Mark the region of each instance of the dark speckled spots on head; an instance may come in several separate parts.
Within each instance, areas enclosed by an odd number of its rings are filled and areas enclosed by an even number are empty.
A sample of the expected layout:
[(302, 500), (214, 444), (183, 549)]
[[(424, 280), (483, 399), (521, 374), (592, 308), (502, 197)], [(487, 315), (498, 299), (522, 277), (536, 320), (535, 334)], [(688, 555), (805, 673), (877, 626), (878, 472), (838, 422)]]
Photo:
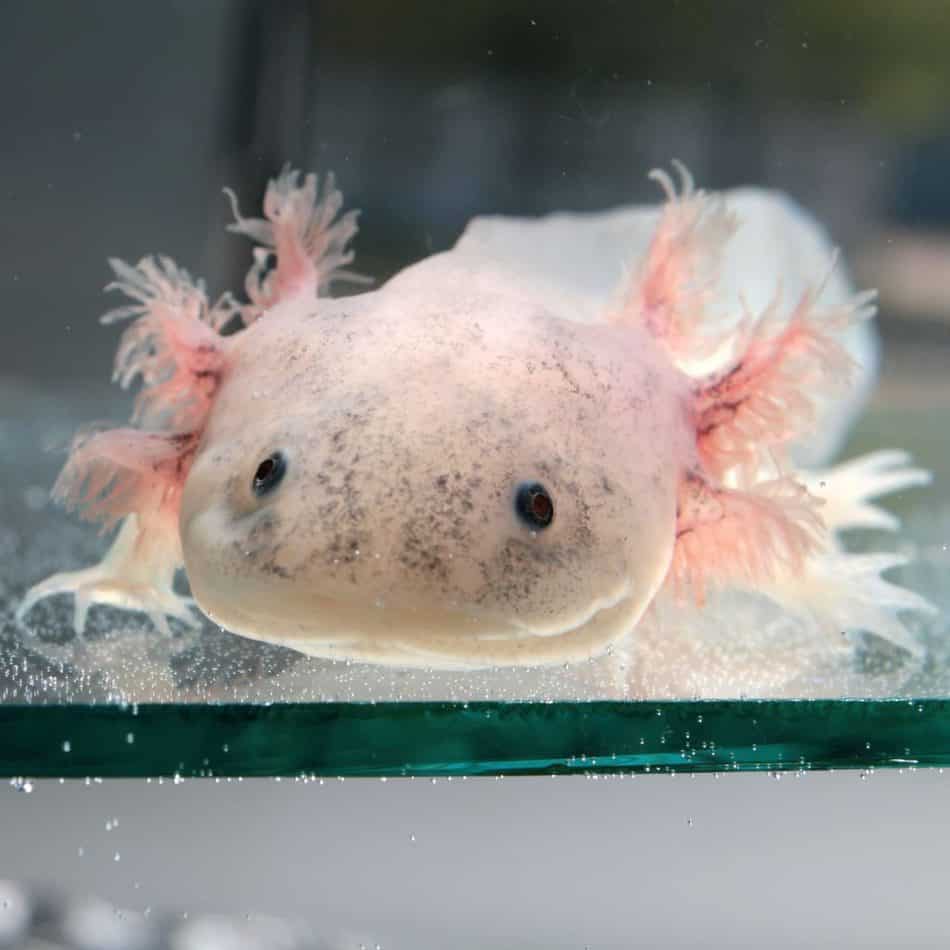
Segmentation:
[(334, 564), (344, 563), (349, 564), (355, 563), (361, 556), (364, 536), (351, 534), (335, 534), (327, 547), (326, 552), (327, 559)]
[(264, 510), (256, 517), (247, 537), (248, 542), (253, 544), (272, 540), (279, 530), (282, 523), (279, 515), (272, 507)]
[(399, 562), (405, 569), (414, 574), (421, 572), (432, 575), (444, 584), (449, 579), (449, 569), (440, 544), (427, 537), (422, 526), (408, 521), (404, 527), (401, 546), (398, 558)]
[(313, 544), (300, 567), (314, 566), (326, 576), (345, 579), (356, 587), (367, 570), (373, 570), (374, 531), (385, 523), (389, 505), (372, 492), (376, 477), (372, 468), (367, 468), (361, 461), (367, 453), (373, 455), (375, 446), (366, 444), (366, 433), (374, 412), (370, 399), (360, 399), (358, 408), (338, 411), (334, 419), (336, 426), (320, 437), (314, 436), (307, 482), (300, 487), (300, 494), (307, 504), (306, 516), (300, 519), (300, 526), (312, 525)]
[(470, 478), (464, 484), (460, 484), (462, 478), (461, 473), (455, 472), (455, 484), (450, 484), (451, 477), (449, 473), (444, 473), (435, 477), (434, 484), (437, 490), (437, 503), (441, 503), (445, 514), (467, 514), (475, 510), (474, 493), (482, 483), (480, 478)]
[(292, 577), (292, 573), (277, 563), (284, 545), (286, 533), (286, 526), (277, 512), (271, 507), (260, 512), (254, 519), (246, 535), (242, 540), (233, 542), (233, 546), (244, 561), (248, 562), (262, 572), (286, 578)]
[(325, 307), (311, 309), (302, 318), (306, 320), (319, 319), (321, 325), (324, 330), (328, 329), (332, 322), (344, 321), (351, 318), (351, 312), (344, 310), (333, 310)]
[(404, 516), (399, 527), (398, 536), (397, 561), (409, 575), (425, 575), (435, 581), (440, 590), (448, 591), (452, 575), (451, 562), (454, 556), (464, 554), (471, 543), (473, 518), (477, 517), (475, 498), (471, 482), (463, 482), (447, 472), (435, 475), (432, 482), (437, 491), (419, 497), (410, 483), (404, 482), (400, 501)]
[(339, 539), (344, 533), (352, 539), (352, 546), (357, 550), (366, 540), (366, 534), (361, 530), (365, 521), (366, 513), (362, 500), (362, 493), (357, 485), (354, 469), (348, 466), (341, 466), (335, 463), (327, 463), (322, 471), (316, 473), (315, 480), (320, 489), (319, 496), (325, 500), (315, 508), (321, 536), (334, 533), (334, 539), (323, 552), (324, 559), (329, 563), (337, 563), (343, 556)]
[(483, 587), (476, 597), (476, 603), (495, 602), (515, 610), (519, 603), (533, 595), (535, 587), (554, 571), (562, 575), (566, 564), (572, 557), (565, 545), (541, 545), (527, 539), (513, 538), (507, 540), (490, 561), (483, 561), (478, 564), (483, 580)]
[(280, 577), (283, 579), (290, 579), (294, 576), (290, 572), (277, 563), (273, 558), (264, 562), (259, 565), (260, 569), (265, 573)]

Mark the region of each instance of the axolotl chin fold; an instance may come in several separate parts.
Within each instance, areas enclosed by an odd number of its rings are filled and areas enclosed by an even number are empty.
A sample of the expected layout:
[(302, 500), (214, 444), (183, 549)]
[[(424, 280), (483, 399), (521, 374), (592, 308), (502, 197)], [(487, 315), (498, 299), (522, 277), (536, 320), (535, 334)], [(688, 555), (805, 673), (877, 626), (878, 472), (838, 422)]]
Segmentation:
[[(926, 479), (899, 453), (881, 453), (822, 476), (799, 473), (792, 460), (825, 412), (835, 388), (855, 370), (854, 341), (866, 343), (872, 296), (853, 295), (825, 258), (791, 301), (777, 292), (758, 309), (724, 316), (715, 309), (727, 251), (746, 209), (764, 208), (779, 221), (781, 201), (761, 195), (716, 196), (697, 191), (683, 169), (681, 185), (656, 172), (668, 200), (659, 211), (638, 219), (645, 246), (612, 288), (585, 286), (576, 267), (516, 266), (490, 221), (475, 224), (455, 249), (410, 266), (377, 290), (332, 299), (324, 295), (332, 280), (347, 276), (356, 224), (332, 183), (286, 170), (267, 188), (262, 219), (237, 217), (231, 228), (256, 242), (244, 304), (227, 295), (211, 304), (202, 285), (166, 258), (147, 258), (134, 267), (114, 260), (115, 283), (133, 302), (104, 318), (128, 321), (115, 364), (119, 382), (143, 381), (129, 428), (81, 432), (54, 491), (57, 497), (119, 534), (100, 566), (50, 577), (27, 593), (20, 615), (50, 593), (73, 592), (78, 631), (95, 602), (146, 611), (162, 631), (169, 616), (191, 623), (190, 602), (173, 591), (174, 573), (184, 565), (196, 604), (211, 618), (233, 632), (319, 656), (435, 669), (547, 664), (593, 658), (630, 636), (660, 594), (699, 602), (713, 585), (751, 590), (819, 618), (836, 637), (842, 626), (871, 630), (915, 650), (897, 612), (927, 607), (921, 599), (878, 576), (895, 558), (845, 555), (835, 537), (844, 528), (889, 524), (870, 498)], [(619, 218), (598, 221), (596, 240), (610, 239)], [(220, 328), (238, 317), (245, 329), (223, 336)]]

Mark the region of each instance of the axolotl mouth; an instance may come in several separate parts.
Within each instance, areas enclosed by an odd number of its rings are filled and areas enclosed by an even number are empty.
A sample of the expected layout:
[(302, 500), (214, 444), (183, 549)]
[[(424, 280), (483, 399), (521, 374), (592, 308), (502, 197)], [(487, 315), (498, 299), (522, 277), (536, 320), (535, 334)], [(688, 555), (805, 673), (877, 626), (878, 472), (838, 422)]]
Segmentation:
[(294, 604), (276, 594), (279, 604), (269, 603), (270, 596), (259, 592), (251, 609), (225, 598), (218, 604), (206, 589), (197, 596), (206, 614), (226, 628), (250, 638), (276, 643), (309, 655), (329, 659), (362, 661), (411, 668), (474, 669), (492, 666), (529, 666), (585, 660), (603, 654), (610, 644), (634, 627), (642, 610), (629, 596), (598, 608), (577, 626), (554, 633), (539, 633), (497, 618), (488, 618), (469, 612), (363, 606), (317, 596), (300, 598)]
[(199, 580), (192, 589), (205, 614), (225, 628), (248, 637), (274, 643), (320, 658), (377, 663), (407, 668), (466, 670), (500, 666), (540, 666), (591, 659), (606, 652), (612, 643), (633, 630), (651, 596), (632, 597), (628, 589), (592, 606), (564, 626), (539, 629), (474, 609), (414, 608), (350, 602), (301, 591), (244, 588), (239, 596), (207, 586)]

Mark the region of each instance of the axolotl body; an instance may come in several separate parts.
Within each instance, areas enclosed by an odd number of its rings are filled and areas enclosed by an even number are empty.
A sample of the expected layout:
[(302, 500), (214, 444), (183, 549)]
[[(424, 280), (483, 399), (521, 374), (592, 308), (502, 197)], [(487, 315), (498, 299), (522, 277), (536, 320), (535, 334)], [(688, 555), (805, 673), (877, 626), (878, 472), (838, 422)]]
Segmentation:
[[(143, 381), (131, 427), (79, 434), (54, 493), (91, 519), (120, 530), (101, 565), (52, 577), (28, 592), (20, 616), (50, 593), (73, 592), (78, 631), (94, 602), (146, 611), (163, 631), (169, 616), (190, 622), (190, 601), (173, 592), (174, 573), (184, 565), (197, 606), (226, 629), (319, 656), (415, 667), (458, 669), (560, 663), (592, 658), (630, 637), (660, 594), (702, 602), (709, 587), (728, 586), (760, 592), (829, 626), (870, 629), (914, 650), (897, 611), (927, 608), (921, 599), (878, 576), (896, 557), (847, 555), (836, 542), (840, 529), (889, 523), (870, 497), (925, 480), (901, 453), (880, 453), (836, 475), (803, 476), (792, 460), (820, 420), (827, 436), (829, 397), (855, 367), (855, 344), (866, 362), (871, 295), (852, 295), (844, 279), (822, 273), (821, 240), (807, 248), (819, 269), (790, 302), (777, 292), (764, 305), (726, 320), (715, 309), (724, 256), (745, 208), (776, 205), (761, 193), (730, 200), (695, 190), (684, 169), (681, 187), (659, 172), (667, 204), (648, 219), (644, 251), (612, 289), (557, 275), (557, 267), (524, 267), (498, 251), (513, 232), (489, 220), (472, 227), (455, 250), (420, 261), (373, 291), (335, 298), (324, 296), (332, 280), (346, 276), (356, 216), (344, 214), (334, 184), (285, 170), (268, 188), (262, 220), (237, 217), (233, 228), (257, 244), (242, 305), (228, 295), (211, 304), (202, 285), (166, 258), (146, 258), (135, 267), (114, 260), (117, 287), (134, 301), (105, 319), (129, 320), (115, 364), (119, 382)], [(606, 217), (595, 230), (600, 242), (619, 232)], [(225, 336), (219, 330), (237, 316), (245, 329)], [(552, 221), (546, 235), (569, 226)]]

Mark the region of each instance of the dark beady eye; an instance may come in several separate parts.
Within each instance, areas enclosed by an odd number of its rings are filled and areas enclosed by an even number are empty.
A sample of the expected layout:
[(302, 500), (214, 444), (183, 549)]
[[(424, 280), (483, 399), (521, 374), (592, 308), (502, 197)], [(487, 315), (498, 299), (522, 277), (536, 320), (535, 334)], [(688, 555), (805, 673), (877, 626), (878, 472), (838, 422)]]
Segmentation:
[(260, 462), (255, 472), (252, 483), (252, 490), (258, 497), (266, 495), (274, 490), (284, 477), (287, 466), (286, 458), (282, 452), (278, 451), (272, 453)]
[(515, 502), (516, 511), (520, 518), (530, 527), (534, 529), (543, 529), (550, 525), (554, 517), (554, 503), (552, 497), (544, 486), (536, 482), (530, 482), (521, 484), (517, 491)]

